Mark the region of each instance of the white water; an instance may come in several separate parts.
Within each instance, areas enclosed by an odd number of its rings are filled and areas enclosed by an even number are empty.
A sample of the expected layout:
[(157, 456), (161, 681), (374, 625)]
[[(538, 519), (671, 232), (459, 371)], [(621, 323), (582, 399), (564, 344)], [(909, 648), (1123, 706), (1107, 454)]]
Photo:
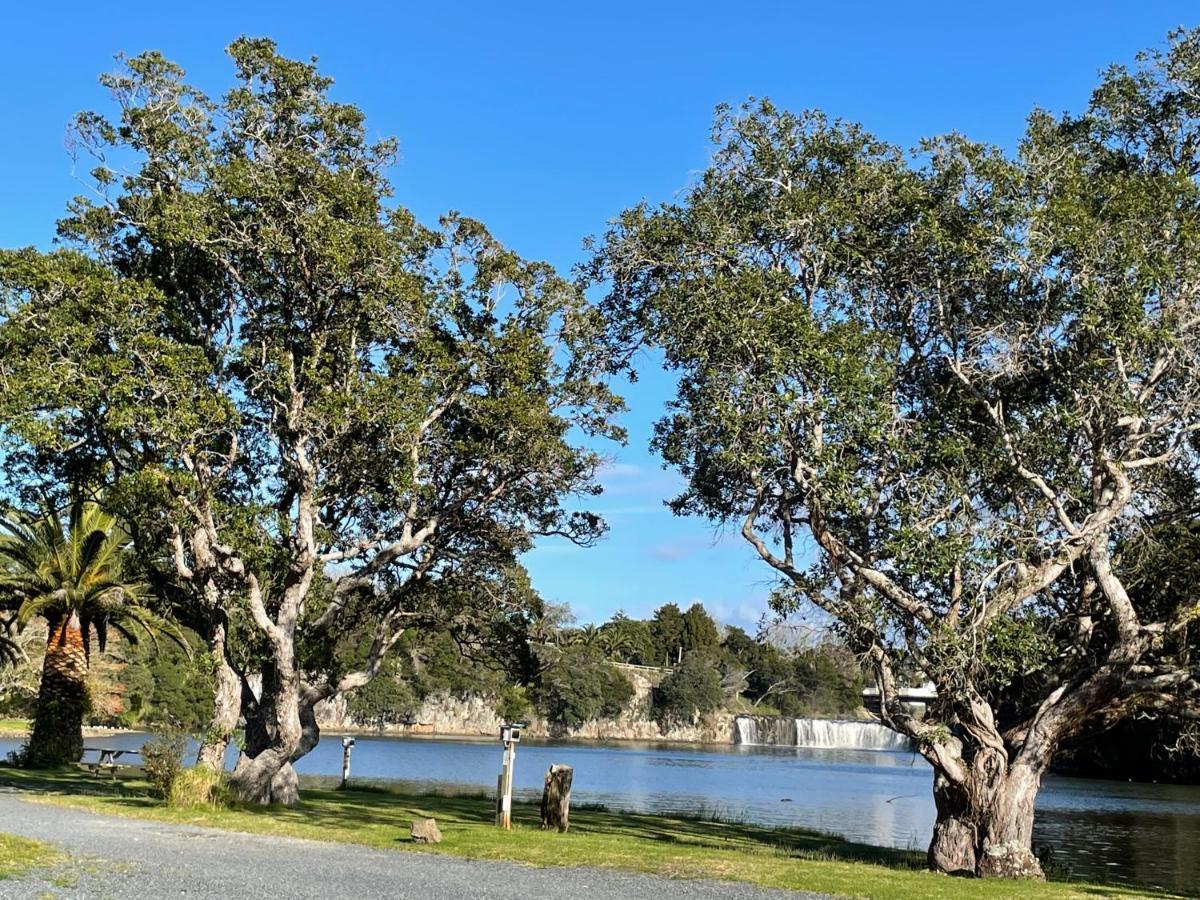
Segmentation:
[(909, 739), (877, 723), (858, 721), (800, 718), (738, 716), (735, 720), (738, 744), (750, 745), (791, 746), (818, 749), (853, 749), (906, 752), (914, 749)]

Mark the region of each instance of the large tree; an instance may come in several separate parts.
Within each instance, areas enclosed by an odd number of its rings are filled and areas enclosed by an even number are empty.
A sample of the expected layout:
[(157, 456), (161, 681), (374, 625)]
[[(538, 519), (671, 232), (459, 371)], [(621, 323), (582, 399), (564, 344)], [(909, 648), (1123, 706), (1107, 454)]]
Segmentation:
[[(1060, 743), (1099, 716), (1111, 721), (1139, 706), (1184, 708), (1195, 700), (1196, 674), (1182, 650), (1198, 610), (1195, 597), (1171, 604), (1139, 602), (1122, 578), (1114, 549), (1150, 515), (1171, 516), (1171, 478), (1197, 469), (1200, 385), (1200, 33), (1181, 33), (1133, 70), (1111, 69), (1081, 117), (1035, 113), (1014, 157), (955, 136), (928, 142), (911, 155), (819, 113), (788, 114), (765, 102), (718, 114), (713, 162), (678, 202), (626, 211), (597, 250), (593, 275), (610, 283), (609, 305), (622, 341), (655, 344), (679, 375), (678, 393), (655, 435), (656, 448), (689, 479), (674, 510), (735, 524), (760, 557), (781, 576), (778, 609), (815, 602), (868, 663), (882, 692), (884, 723), (913, 738), (933, 768), (937, 820), (929, 860), (938, 869), (1004, 876), (1041, 875), (1030, 845), (1035, 795)], [(915, 670), (933, 680), (939, 696), (924, 719), (913, 718), (898, 701), (898, 672)]]
[[(75, 145), (95, 158), (96, 199), (78, 198), (59, 232), (82, 251), (8, 253), (0, 261), (6, 305), (0, 339), (6, 429), (33, 464), (20, 472), (86, 469), (104, 479), (144, 545), (174, 561), (169, 572), (210, 642), (219, 685), (209, 761), (220, 760), (245, 696), (248, 740), (231, 782), (243, 799), (292, 802), (298, 796), (291, 763), (315, 744), (315, 703), (364, 684), (445, 580), (480, 582), (480, 603), (504, 602), (488, 589), (539, 534), (589, 543), (603, 531), (597, 516), (570, 510), (566, 497), (594, 493), (597, 458), (580, 439), (620, 435), (610, 419), (621, 403), (606, 387), (601, 322), (575, 285), (500, 246), (478, 222), (452, 214), (432, 230), (389, 201), (394, 142), (370, 143), (361, 111), (329, 98), (331, 83), (312, 63), (285, 59), (268, 40), (241, 39), (230, 45), (237, 85), (218, 101), (185, 84), (182, 71), (156, 53), (143, 54), (106, 78), (119, 116), (81, 115)], [(350, 672), (304, 671), (300, 649), (367, 622), (371, 643), (360, 668)], [(232, 630), (251, 648), (230, 666)]]

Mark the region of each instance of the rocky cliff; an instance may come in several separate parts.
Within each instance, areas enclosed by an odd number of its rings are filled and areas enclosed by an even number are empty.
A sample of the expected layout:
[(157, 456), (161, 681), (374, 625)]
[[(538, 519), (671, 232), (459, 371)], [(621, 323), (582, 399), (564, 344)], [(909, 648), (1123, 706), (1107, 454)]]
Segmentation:
[[(555, 732), (545, 720), (535, 716), (527, 723), (526, 734), (531, 737), (577, 738), (591, 740), (624, 740), (696, 742), (701, 743), (733, 743), (735, 738), (734, 715), (726, 713), (718, 713), (664, 729), (649, 716), (650, 696), (657, 679), (652, 672), (625, 671), (635, 689), (635, 697), (628, 708), (617, 718), (593, 720), (565, 733)], [(483, 737), (496, 737), (502, 723), (495, 711), (496, 698), (478, 695), (459, 696), (440, 694), (427, 697), (410, 724), (391, 724), (380, 729), (366, 728), (349, 715), (345, 699), (339, 696), (318, 705), (316, 712), (322, 730), (335, 731), (372, 730), (387, 734), (412, 734)]]

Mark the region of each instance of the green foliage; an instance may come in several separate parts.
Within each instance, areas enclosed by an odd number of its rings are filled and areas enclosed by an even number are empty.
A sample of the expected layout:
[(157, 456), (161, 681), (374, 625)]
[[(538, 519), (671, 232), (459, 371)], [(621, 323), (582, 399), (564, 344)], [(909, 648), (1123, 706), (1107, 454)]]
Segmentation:
[(128, 725), (172, 723), (190, 733), (199, 733), (210, 721), (213, 704), (213, 687), (212, 676), (202, 642), (194, 633), (184, 630), (183, 635), (191, 652), (185, 652), (173, 643), (163, 642), (152, 643), (143, 642), (126, 648), (126, 664), (119, 674), (125, 707), (124, 716)]
[(388, 658), (384, 663), (378, 675), (362, 688), (347, 697), (347, 709), (357, 723), (377, 727), (392, 724), (411, 718), (420, 706), (420, 702), (409, 683), (400, 676), (400, 666), (395, 658)]
[(723, 697), (720, 675), (707, 657), (700, 653), (690, 653), (685, 656), (683, 663), (662, 681), (654, 694), (654, 713), (661, 723), (676, 722), (690, 722), (696, 714), (703, 715), (720, 708)]
[(627, 707), (634, 694), (633, 687), (625, 676), (606, 663), (602, 655), (593, 649), (581, 646), (567, 649), (552, 666), (542, 673), (536, 692), (537, 708), (552, 726), (560, 730), (575, 729), (590, 720), (602, 717), (614, 717)]
[(656, 609), (650, 625), (659, 654), (653, 665), (670, 665), (676, 662), (679, 653), (685, 642), (686, 634), (683, 616), (676, 604), (670, 603)]
[(526, 688), (520, 685), (508, 685), (500, 694), (497, 700), (496, 710), (497, 716), (506, 722), (526, 722), (533, 710), (533, 704), (528, 695)]
[(182, 644), (183, 640), (177, 628), (144, 606), (145, 586), (128, 576), (126, 554), (130, 542), (118, 527), (116, 517), (102, 509), (98, 502), (80, 497), (71, 504), (66, 522), (55, 507), (48, 504), (40, 515), (15, 512), (0, 520), (0, 608), (14, 612), (19, 625), (25, 627), (35, 616), (54, 622), (73, 616), (78, 618), (86, 645), (94, 638), (103, 653), (110, 627), (135, 645), (141, 636), (163, 633)]
[(685, 652), (703, 652), (715, 648), (719, 644), (720, 639), (715, 622), (700, 603), (695, 603), (682, 615), (683, 629), (683, 641)]
[(831, 641), (825, 641), (814, 646), (786, 650), (767, 640), (756, 641), (740, 629), (732, 628), (727, 631), (722, 646), (728, 660), (727, 666), (734, 666), (747, 672), (745, 695), (757, 708), (763, 704), (783, 716), (802, 716), (813, 715), (836, 716), (850, 713), (862, 706), (862, 677), (858, 660), (843, 646)]
[(141, 752), (146, 778), (150, 783), (155, 794), (162, 799), (168, 799), (172, 796), (173, 786), (183, 770), (183, 758), (187, 748), (187, 733), (175, 727), (167, 726), (155, 732), (154, 736), (144, 743)]
[(663, 654), (656, 643), (652, 623), (641, 620), (631, 619), (622, 612), (618, 611), (611, 620), (601, 627), (605, 638), (605, 649), (610, 658), (634, 664), (652, 666), (661, 665)]

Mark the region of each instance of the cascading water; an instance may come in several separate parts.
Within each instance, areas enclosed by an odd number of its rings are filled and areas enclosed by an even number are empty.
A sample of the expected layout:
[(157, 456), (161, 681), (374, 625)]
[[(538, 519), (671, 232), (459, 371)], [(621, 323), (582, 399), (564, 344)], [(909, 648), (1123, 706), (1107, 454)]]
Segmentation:
[(857, 749), (883, 751), (911, 751), (913, 747), (911, 740), (875, 722), (766, 716), (739, 716), (735, 718), (736, 743), (747, 745), (792, 746), (819, 749)]

